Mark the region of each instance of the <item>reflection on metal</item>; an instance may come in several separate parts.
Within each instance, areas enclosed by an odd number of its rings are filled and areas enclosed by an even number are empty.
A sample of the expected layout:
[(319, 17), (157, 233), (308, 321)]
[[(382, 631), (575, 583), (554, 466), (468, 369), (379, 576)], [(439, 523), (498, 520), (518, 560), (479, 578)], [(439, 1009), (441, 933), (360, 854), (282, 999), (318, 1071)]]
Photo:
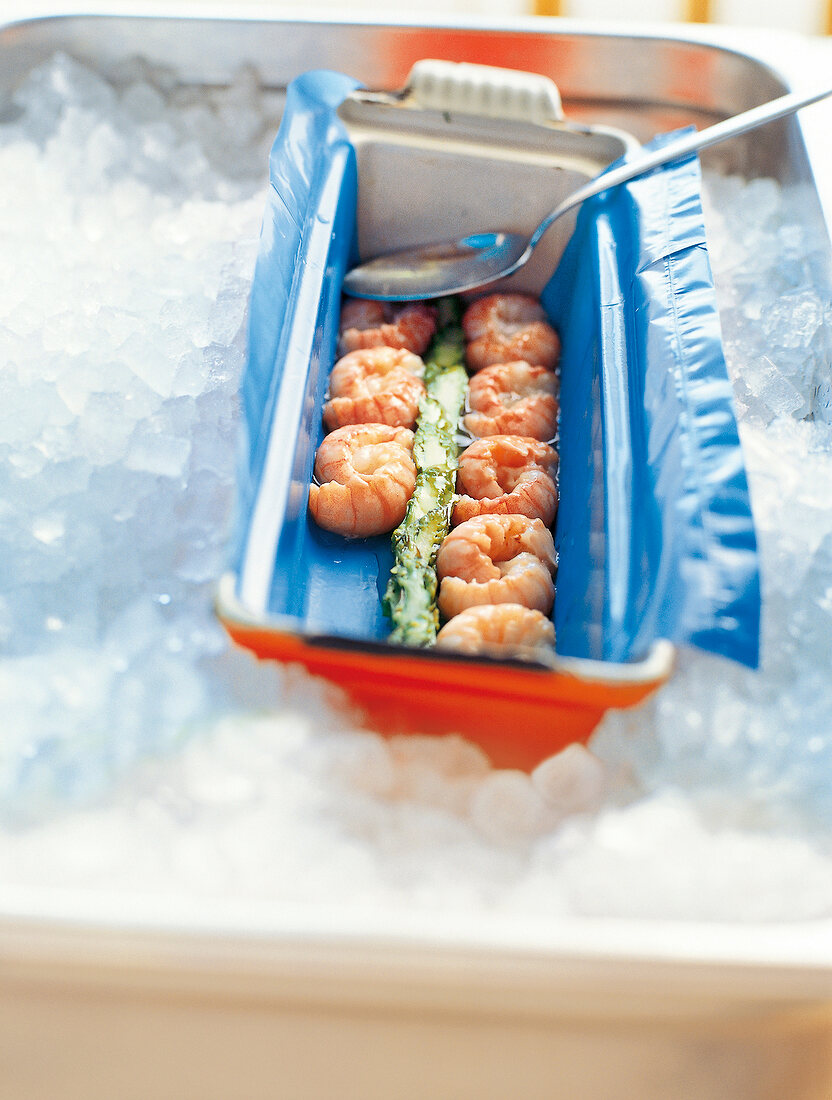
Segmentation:
[[(679, 16), (687, 22), (698, 23), (709, 23), (713, 21), (713, 0), (686, 0), (679, 4)], [(541, 16), (560, 16), (564, 14), (564, 3), (560, 0), (533, 0), (532, 6), (533, 14)], [(832, 34), (832, 0), (827, 0), (828, 9), (827, 22), (827, 32)]]
[(534, 0), (533, 7), (533, 14), (543, 16), (559, 16), (563, 14), (563, 6), (560, 0)]
[(695, 23), (708, 23), (713, 21), (713, 9), (712, 0), (686, 0), (685, 9), (685, 21)]

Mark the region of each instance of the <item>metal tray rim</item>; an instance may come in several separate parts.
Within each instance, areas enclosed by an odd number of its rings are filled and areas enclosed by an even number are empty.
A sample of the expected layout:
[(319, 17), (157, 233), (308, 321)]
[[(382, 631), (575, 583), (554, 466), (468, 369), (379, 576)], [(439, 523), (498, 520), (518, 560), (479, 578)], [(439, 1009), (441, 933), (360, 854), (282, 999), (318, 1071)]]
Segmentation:
[[(316, 635), (312, 632), (299, 632), (293, 619), (276, 614), (260, 615), (246, 607), (236, 595), (236, 574), (227, 571), (216, 585), (215, 604), (219, 618), (231, 625), (272, 632), (276, 634), (290, 636), (306, 643), (337, 649), (348, 644), (350, 649), (375, 654), (423, 658), (427, 655), (423, 651), (406, 649), (381, 642), (368, 643), (363, 646), (359, 640)], [(670, 673), (675, 657), (676, 647), (666, 639), (658, 639), (644, 659), (630, 663), (606, 662), (588, 659), (566, 657), (555, 654), (552, 662), (544, 665), (533, 662), (523, 663), (522, 668), (543, 673), (557, 673), (590, 683), (603, 683), (607, 685), (627, 685), (650, 684), (665, 680)], [(437, 659), (453, 659), (455, 663), (471, 665), (499, 665), (504, 662), (485, 661), (459, 654), (436, 654)]]

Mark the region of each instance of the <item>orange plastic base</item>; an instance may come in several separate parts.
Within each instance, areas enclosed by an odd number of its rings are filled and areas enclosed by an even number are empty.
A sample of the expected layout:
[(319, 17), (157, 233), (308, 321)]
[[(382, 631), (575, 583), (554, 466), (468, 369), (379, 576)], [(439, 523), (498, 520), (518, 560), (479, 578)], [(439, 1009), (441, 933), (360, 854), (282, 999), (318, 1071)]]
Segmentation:
[(570, 743), (586, 741), (607, 709), (635, 706), (663, 681), (607, 684), (546, 670), (472, 661), (464, 662), (397, 652), (380, 654), (356, 649), (309, 645), (303, 639), (267, 628), (224, 621), (233, 640), (264, 658), (297, 663), (341, 686), (364, 711), (370, 727), (387, 736), (399, 733), (460, 734), (480, 746), (496, 767), (529, 770)]

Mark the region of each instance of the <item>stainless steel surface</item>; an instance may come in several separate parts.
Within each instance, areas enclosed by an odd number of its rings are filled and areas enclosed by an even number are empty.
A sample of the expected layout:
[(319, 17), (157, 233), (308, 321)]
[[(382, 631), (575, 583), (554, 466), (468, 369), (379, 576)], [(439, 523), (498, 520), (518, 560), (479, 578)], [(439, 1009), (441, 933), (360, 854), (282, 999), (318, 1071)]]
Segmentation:
[[(550, 75), (558, 85), (567, 115), (577, 121), (619, 127), (644, 142), (655, 134), (691, 124), (700, 128), (800, 87), (807, 80), (819, 85), (828, 76), (829, 62), (820, 42), (782, 33), (758, 34), (694, 27), (631, 32), (562, 20), (513, 20), (511, 27), (435, 26), (362, 21), (262, 18), (262, 9), (217, 8), (218, 19), (193, 14), (193, 8), (171, 6), (163, 16), (102, 9), (102, 14), (64, 14), (32, 19), (0, 28), (0, 104), (33, 66), (61, 49), (115, 77), (126, 58), (140, 54), (154, 64), (173, 67), (186, 83), (226, 84), (241, 64), (252, 64), (278, 100), (293, 77), (311, 68), (328, 68), (349, 73), (370, 87), (401, 88), (416, 60), (428, 57), (504, 65)], [(803, 127), (790, 118), (770, 125), (764, 142), (744, 137), (705, 153), (705, 167), (815, 185), (815, 160), (826, 157), (828, 126), (820, 117), (816, 125)], [(832, 190), (819, 200), (832, 222)], [(804, 134), (812, 138), (808, 156)]]
[(321, 67), (350, 73), (370, 87), (401, 87), (414, 62), (426, 56), (495, 63), (551, 75), (559, 86), (568, 116), (585, 121), (607, 120), (642, 137), (689, 122), (706, 123), (738, 112), (787, 91), (787, 84), (770, 65), (724, 47), (653, 36), (570, 29), (568, 22), (539, 20), (523, 28), (504, 30), (470, 27), (426, 27), (365, 22), (225, 18), (209, 19), (186, 14), (182, 16), (65, 15), (22, 22), (0, 30), (0, 48), (5, 63), (0, 68), (0, 92), (13, 88), (31, 67), (61, 49), (114, 74), (126, 57), (138, 54), (157, 64), (173, 66), (185, 81), (203, 84), (226, 83), (242, 61), (256, 66), (266, 84), (279, 90), (306, 69)]
[(559, 218), (592, 197), (657, 168), (786, 116), (832, 94), (832, 88), (805, 94), (792, 93), (691, 134), (642, 155), (591, 180), (566, 197), (538, 226), (530, 237), (504, 229), (483, 230), (452, 241), (434, 242), (381, 256), (356, 266), (344, 276), (343, 289), (348, 295), (381, 300), (419, 300), (476, 289), (512, 275), (527, 263), (546, 232)]

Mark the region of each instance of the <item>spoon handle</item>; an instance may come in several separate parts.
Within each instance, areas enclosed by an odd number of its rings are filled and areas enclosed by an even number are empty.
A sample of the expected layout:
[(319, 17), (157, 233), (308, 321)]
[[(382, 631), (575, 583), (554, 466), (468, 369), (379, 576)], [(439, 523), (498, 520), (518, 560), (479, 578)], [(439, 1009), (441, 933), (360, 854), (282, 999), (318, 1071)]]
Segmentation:
[(526, 260), (548, 227), (563, 214), (590, 198), (615, 186), (648, 172), (654, 168), (685, 157), (695, 152), (792, 113), (805, 106), (832, 95), (832, 87), (820, 91), (791, 93), (715, 124), (702, 130), (687, 134), (660, 148), (640, 155), (616, 168), (604, 172), (576, 190), (547, 216), (533, 233), (525, 254), (518, 266)]

